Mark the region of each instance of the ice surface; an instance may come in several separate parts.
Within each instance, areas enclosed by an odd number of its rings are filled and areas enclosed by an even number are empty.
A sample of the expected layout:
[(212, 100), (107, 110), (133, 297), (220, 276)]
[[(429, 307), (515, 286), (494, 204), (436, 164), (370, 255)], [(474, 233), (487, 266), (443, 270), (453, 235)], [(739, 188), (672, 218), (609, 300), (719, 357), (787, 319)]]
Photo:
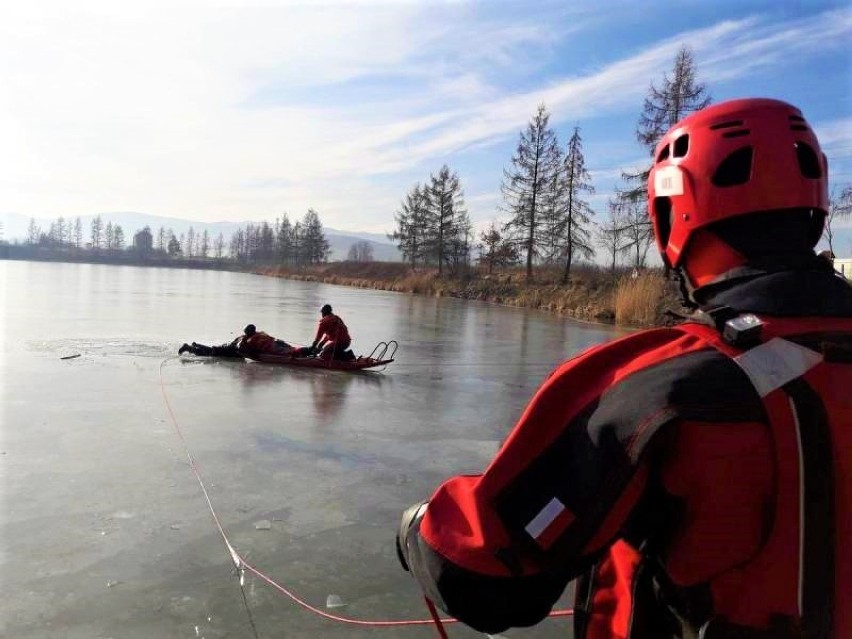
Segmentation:
[[(608, 330), (566, 322), (544, 314), (448, 299), (434, 299), (282, 280), (235, 273), (0, 261), (0, 283), (6, 293), (0, 359), (0, 575), (0, 637), (192, 637), (195, 624), (206, 637), (250, 637), (247, 606), (261, 635), (297, 638), (428, 637), (433, 629), (404, 628), (391, 631), (336, 625), (296, 606), (249, 571), (237, 570), (207, 507), (161, 394), (159, 366), (165, 358), (162, 380), (180, 428), (234, 549), (251, 564), (318, 607), (332, 590), (347, 604), (347, 615), (367, 619), (429, 618), (420, 592), (396, 559), (393, 540), (401, 510), (428, 496), (448, 475), (481, 471), (545, 375), (562, 358), (611, 336)], [(173, 355), (182, 342), (222, 343), (250, 322), (278, 337), (297, 343), (310, 343), (322, 303), (331, 302), (348, 324), (357, 353), (368, 352), (378, 340), (399, 340), (398, 361), (383, 374), (347, 374)], [(568, 621), (554, 620), (516, 636), (535, 637), (567, 636)], [(466, 628), (452, 627), (453, 638), (483, 636)], [(258, 535), (253, 524), (266, 521), (270, 528)], [(68, 353), (81, 353), (78, 359), (59, 361)], [(246, 602), (238, 585), (244, 575)]]

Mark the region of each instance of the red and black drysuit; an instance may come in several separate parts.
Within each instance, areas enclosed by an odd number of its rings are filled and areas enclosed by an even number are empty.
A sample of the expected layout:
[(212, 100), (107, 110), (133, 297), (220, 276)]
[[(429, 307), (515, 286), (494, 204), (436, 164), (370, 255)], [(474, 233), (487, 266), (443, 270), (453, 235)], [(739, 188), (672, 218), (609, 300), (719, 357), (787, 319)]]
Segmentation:
[(348, 329), (342, 319), (338, 316), (332, 313), (327, 313), (319, 322), (312, 349), (317, 348), (319, 344), (323, 344), (320, 357), (324, 359), (341, 359), (343, 354), (351, 346), (351, 338), (349, 334)]
[(852, 291), (849, 284), (814, 263), (811, 268), (765, 274), (726, 286), (708, 301), (728, 315), (756, 313), (765, 323), (760, 340), (747, 348), (727, 345), (716, 328), (696, 322), (641, 332), (592, 349), (561, 365), (544, 383), (483, 475), (454, 477), (442, 485), (422, 512), (401, 527), (401, 555), (427, 595), (448, 613), (489, 634), (542, 621), (570, 581), (576, 579), (575, 636), (597, 639), (694, 636), (704, 627), (703, 637), (852, 637)]

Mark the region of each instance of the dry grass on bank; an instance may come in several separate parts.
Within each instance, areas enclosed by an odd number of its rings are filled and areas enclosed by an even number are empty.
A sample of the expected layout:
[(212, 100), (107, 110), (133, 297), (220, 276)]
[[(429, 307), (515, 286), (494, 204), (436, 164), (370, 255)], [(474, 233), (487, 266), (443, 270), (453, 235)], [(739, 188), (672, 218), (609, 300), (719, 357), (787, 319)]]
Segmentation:
[(659, 272), (650, 271), (641, 274), (635, 278), (625, 277), (620, 280), (615, 290), (614, 297), (615, 320), (617, 324), (637, 326), (648, 326), (656, 323), (661, 313), (661, 305), (664, 299), (666, 290), (666, 280)]
[(285, 278), (432, 296), (451, 297), (492, 302), (517, 307), (539, 309), (580, 320), (639, 326), (658, 324), (666, 287), (662, 275), (650, 270), (635, 280), (629, 278), (625, 269), (615, 273), (595, 265), (578, 265), (573, 268), (568, 283), (562, 284), (562, 267), (537, 267), (532, 284), (527, 282), (525, 269), (521, 267), (501, 269), (492, 273), (473, 268), (461, 273), (439, 277), (435, 268), (425, 267), (412, 268), (403, 263), (372, 262), (367, 263), (337, 262), (307, 267), (269, 267), (257, 269), (258, 273)]

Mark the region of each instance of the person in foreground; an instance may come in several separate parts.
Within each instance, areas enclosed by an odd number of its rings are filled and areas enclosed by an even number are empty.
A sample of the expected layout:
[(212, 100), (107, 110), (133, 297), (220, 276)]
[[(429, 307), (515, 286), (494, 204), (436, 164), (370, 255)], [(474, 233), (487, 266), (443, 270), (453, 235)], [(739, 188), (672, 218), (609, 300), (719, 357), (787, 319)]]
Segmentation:
[(226, 357), (242, 357), (247, 354), (253, 354), (268, 353), (282, 355), (289, 355), (294, 351), (293, 347), (282, 340), (273, 337), (261, 331), (257, 331), (255, 325), (249, 324), (244, 328), (244, 333), (236, 338), (232, 342), (214, 346), (195, 343), (190, 344), (184, 343), (178, 350), (179, 355), (186, 352), (201, 356)]
[(354, 355), (347, 351), (352, 342), (346, 326), (342, 319), (333, 313), (331, 305), (326, 304), (321, 307), (321, 317), (314, 340), (308, 351), (313, 352), (319, 352), (319, 359), (354, 359)]
[(591, 349), (560, 365), (541, 386), (493, 461), (481, 475), (454, 477), (441, 485), (428, 502), (410, 507), (403, 515), (396, 541), (400, 560), (436, 605), (482, 633), (536, 624), (546, 616), (570, 580), (575, 580), (574, 631), (577, 638), (701, 637), (707, 639), (852, 637), (852, 354), (852, 287), (813, 251), (821, 235), (827, 208), (827, 161), (811, 128), (798, 109), (773, 99), (729, 100), (695, 113), (671, 128), (658, 145), (649, 179), (649, 212), (663, 261), (679, 278), (683, 295), (695, 312), (679, 326), (642, 331)]

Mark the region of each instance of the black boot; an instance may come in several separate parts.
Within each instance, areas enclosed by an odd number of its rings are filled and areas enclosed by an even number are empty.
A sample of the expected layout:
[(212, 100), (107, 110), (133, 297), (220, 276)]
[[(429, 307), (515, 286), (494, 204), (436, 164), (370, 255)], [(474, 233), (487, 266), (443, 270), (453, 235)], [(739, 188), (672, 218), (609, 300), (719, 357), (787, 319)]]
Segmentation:
[(179, 348), (178, 353), (180, 355), (187, 351), (191, 351), (192, 349), (189, 344), (185, 343)]

